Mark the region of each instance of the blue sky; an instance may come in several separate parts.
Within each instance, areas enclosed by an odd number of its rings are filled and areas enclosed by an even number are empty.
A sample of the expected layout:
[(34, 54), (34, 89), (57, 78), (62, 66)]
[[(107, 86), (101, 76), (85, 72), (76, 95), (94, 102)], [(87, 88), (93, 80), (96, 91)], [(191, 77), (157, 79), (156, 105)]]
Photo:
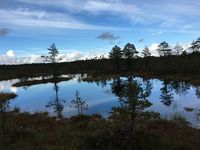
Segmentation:
[(61, 53), (69, 53), (73, 51), (77, 51), (86, 53), (95, 52), (108, 52), (116, 44), (122, 47), (128, 42), (134, 43), (139, 50), (143, 48), (145, 45), (150, 46), (155, 43), (159, 43), (164, 40), (173, 45), (178, 42), (182, 44), (187, 44), (196, 39), (200, 34), (200, 5), (199, 0), (115, 0), (0, 0), (0, 55), (4, 55), (9, 50), (13, 50), (17, 56), (37, 55), (41, 55), (47, 52), (46, 48), (52, 43), (55, 42)]

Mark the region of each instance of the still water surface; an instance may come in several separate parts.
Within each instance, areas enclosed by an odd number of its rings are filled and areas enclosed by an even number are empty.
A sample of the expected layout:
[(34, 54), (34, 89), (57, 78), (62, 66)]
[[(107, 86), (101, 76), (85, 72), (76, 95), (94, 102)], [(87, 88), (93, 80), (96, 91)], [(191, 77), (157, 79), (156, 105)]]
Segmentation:
[[(76, 75), (72, 80), (55, 83), (51, 83), (35, 85), (27, 87), (13, 87), (12, 84), (20, 81), (18, 80), (0, 81), (0, 92), (13, 92), (18, 95), (15, 99), (10, 102), (10, 109), (17, 107), (23, 112), (30, 112), (30, 113), (47, 111), (52, 116), (62, 115), (66, 117), (78, 114), (76, 110), (70, 106), (71, 101), (75, 98), (75, 92), (78, 91), (80, 92), (80, 97), (85, 100), (89, 107), (84, 113), (89, 114), (99, 113), (105, 117), (109, 116), (110, 111), (113, 106), (117, 106), (119, 103), (116, 91), (112, 89), (120, 89), (120, 83), (128, 79), (124, 77), (114, 79), (98, 81), (99, 82), (87, 82), (81, 80), (80, 75)], [(194, 86), (187, 84), (183, 82), (166, 82), (155, 79), (149, 80), (145, 80), (141, 78), (133, 78), (141, 83), (141, 87), (149, 86), (150, 92), (148, 99), (153, 105), (147, 109), (152, 110), (160, 113), (163, 118), (169, 119), (176, 114), (183, 116), (186, 120), (190, 122), (191, 126), (196, 128), (200, 128), (200, 86)]]

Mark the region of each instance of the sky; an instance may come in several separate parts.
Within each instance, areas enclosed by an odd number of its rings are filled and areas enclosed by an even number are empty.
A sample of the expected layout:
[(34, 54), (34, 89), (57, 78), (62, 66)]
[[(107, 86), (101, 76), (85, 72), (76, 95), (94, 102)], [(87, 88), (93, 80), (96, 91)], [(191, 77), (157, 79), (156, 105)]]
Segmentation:
[(116, 44), (122, 47), (129, 42), (134, 44), (140, 52), (146, 45), (150, 47), (152, 53), (156, 55), (156, 46), (161, 42), (165, 40), (171, 45), (175, 45), (177, 42), (183, 45), (187, 45), (200, 36), (200, 5), (199, 0), (114, 0), (0, 0), (0, 64), (21, 63), (31, 63), (41, 61), (40, 56), (48, 53), (47, 48), (53, 43), (55, 43), (64, 61), (71, 61), (82, 58), (83, 59), (97, 56), (108, 55), (108, 53), (112, 48)]

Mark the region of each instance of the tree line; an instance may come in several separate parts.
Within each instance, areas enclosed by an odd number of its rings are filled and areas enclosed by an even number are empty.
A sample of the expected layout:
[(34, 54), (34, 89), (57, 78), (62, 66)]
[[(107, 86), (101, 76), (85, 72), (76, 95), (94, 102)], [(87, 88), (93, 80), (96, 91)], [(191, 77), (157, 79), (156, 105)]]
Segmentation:
[(151, 55), (149, 48), (146, 45), (142, 53), (143, 57), (139, 57), (138, 54), (139, 53), (133, 44), (129, 43), (126, 44), (123, 49), (116, 45), (112, 49), (109, 54), (109, 58), (94, 59), (86, 60), (80, 60), (71, 62), (57, 63), (58, 62), (56, 58), (59, 52), (54, 43), (48, 49), (48, 55), (41, 57), (45, 58), (44, 60), (50, 63), (27, 64), (17, 65), (0, 65), (0, 80), (27, 77), (41, 76), (52, 75), (54, 76), (63, 74), (74, 73), (105, 73), (109, 74), (116, 73), (126, 73), (128, 72), (133, 73), (137, 72), (152, 73), (158, 75), (186, 74), (195, 75), (200, 73), (200, 68), (199, 70), (200, 62), (200, 38), (196, 39), (198, 40), (192, 42), (190, 47), (191, 53), (187, 53), (179, 44), (172, 48), (166, 41), (161, 42), (158, 46), (157, 50), (160, 57), (156, 57)]
[[(109, 54), (109, 58), (120, 58), (131, 59), (139, 56), (136, 55), (139, 53), (136, 49), (135, 45), (130, 43), (127, 43), (124, 47), (123, 49), (122, 49), (116, 45), (114, 46)], [(169, 45), (165, 40), (158, 45), (157, 51), (160, 57), (163, 56), (176, 55), (180, 55), (188, 53), (184, 50), (182, 46), (177, 43), (176, 46), (173, 47)], [(192, 52), (200, 52), (200, 37), (195, 41), (193, 41), (190, 45), (187, 50), (190, 50)], [(150, 57), (151, 55), (151, 54), (150, 50), (148, 46), (145, 46), (141, 53), (143, 57)]]

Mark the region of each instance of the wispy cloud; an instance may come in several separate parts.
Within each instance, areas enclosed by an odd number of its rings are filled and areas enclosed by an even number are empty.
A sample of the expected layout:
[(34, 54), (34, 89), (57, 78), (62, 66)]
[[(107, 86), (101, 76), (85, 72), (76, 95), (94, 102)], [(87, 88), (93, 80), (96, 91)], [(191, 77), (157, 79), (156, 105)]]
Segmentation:
[(155, 31), (157, 32), (153, 32), (152, 31), (151, 36), (155, 36), (160, 35), (164, 33), (163, 31)]
[[(72, 29), (95, 30), (122, 29), (122, 25), (133, 27), (132, 30), (141, 30), (141, 28), (145, 30), (157, 30), (168, 31), (172, 29), (180, 33), (197, 34), (199, 33), (199, 27), (200, 7), (199, 0), (193, 0), (192, 2), (189, 0), (168, 0), (160, 1), (150, 0), (146, 1), (130, 0), (86, 0), (66, 0), (68, 1), (60, 0), (8, 0), (8, 4), (12, 2), (16, 3), (16, 8), (20, 8), (23, 7), (28, 8), (25, 12), (24, 9), (14, 11), (12, 7), (11, 11), (7, 9), (2, 13), (5, 17), (3, 21), (1, 16), (1, 22), (5, 22), (9, 23), (13, 25), (33, 27), (54, 28)], [(108, 25), (105, 19), (106, 17), (108, 19), (113, 18), (120, 21), (119, 24), (113, 23)], [(104, 26), (95, 21), (91, 22), (95, 18), (100, 20), (104, 23), (107, 24)], [(6, 20), (5, 18), (9, 18), (9, 16), (13, 19)], [(190, 32), (191, 27), (194, 31)], [(14, 15), (12, 17), (9, 15)], [(87, 17), (82, 17), (85, 15)]]
[(0, 36), (4, 36), (8, 35), (11, 31), (10, 29), (6, 28), (0, 28)]
[(139, 43), (143, 43), (144, 41), (144, 39), (142, 38), (138, 40)]
[[(24, 64), (37, 63), (41, 63), (43, 62), (43, 58), (42, 60), (41, 55), (30, 54), (26, 56), (20, 56), (16, 55), (15, 51), (13, 50), (8, 50), (5, 55), (0, 55), (0, 64)], [(73, 50), (73, 51), (65, 53), (63, 53), (59, 54), (57, 58), (59, 61), (60, 62), (69, 62), (77, 60), (93, 59), (96, 58), (96, 59), (104, 57), (107, 58), (108, 56), (108, 54), (104, 52), (82, 52), (77, 50)]]
[[(0, 23), (4, 23), (17, 26), (31, 27), (35, 27), (35, 28), (39, 27), (48, 28), (56, 28), (71, 29), (90, 30), (116, 30), (120, 28), (116, 28), (107, 26), (101, 26), (85, 23), (74, 19), (70, 16), (63, 13), (58, 13), (45, 11), (25, 9), (23, 8), (19, 8), (15, 10), (7, 9), (0, 9), (0, 14), (2, 14), (0, 17)], [(5, 33), (6, 32), (4, 28), (4, 35)], [(2, 33), (3, 35), (3, 30)]]
[(175, 24), (182, 25), (185, 23), (185, 17), (189, 18), (193, 20), (198, 18), (200, 15), (200, 11), (199, 9), (200, 5), (198, 0), (193, 0), (192, 2), (189, 0), (168, 0), (160, 1), (150, 0), (146, 1), (128, 0), (124, 1), (124, 0), (83, 0), (70, 0), (66, 1), (60, 0), (55, 1), (49, 0), (42, 0), (38, 1), (32, 0), (14, 0), (20, 2), (27, 4), (37, 5), (45, 7), (47, 6), (61, 8), (65, 10), (69, 11), (75, 14), (76, 13), (88, 12), (88, 13), (97, 15), (99, 14), (116, 15), (119, 17), (128, 19), (132, 22), (140, 22), (149, 24), (150, 23), (160, 23), (163, 27), (172, 26)]
[(80, 0), (71, 0), (67, 1), (59, 0), (55, 1), (47, 0), (34, 1), (36, 0), (15, 0), (15, 1), (27, 4), (30, 4), (45, 7), (49, 6), (50, 7), (54, 7), (61, 8), (74, 14), (85, 12), (83, 13), (89, 13), (95, 15), (103, 14), (107, 13), (111, 14), (118, 15), (129, 18), (130, 19), (141, 20), (143, 12), (142, 11), (139, 7), (136, 6), (132, 3), (127, 3), (127, 4), (120, 0), (95, 0), (97, 1), (89, 0), (84, 0), (86, 1)]
[[(32, 53), (40, 55), (41, 51), (37, 50), (29, 50), (28, 47), (44, 47), (52, 42), (58, 43), (62, 48), (67, 47), (73, 49), (78, 49), (83, 52), (89, 49), (97, 49), (94, 47), (102, 47), (102, 40), (108, 41), (109, 46), (116, 44), (121, 45), (127, 42), (136, 42), (136, 47), (142, 47), (145, 45), (149, 45), (154, 42), (159, 42), (163, 39), (171, 43), (175, 42), (177, 40), (184, 43), (198, 37), (200, 33), (199, 23), (200, 25), (200, 5), (199, 0), (149, 0), (68, 0), (0, 0), (0, 36), (8, 35), (12, 29), (11, 35), (0, 39), (1, 45), (0, 49), (17, 49), (16, 54), (25, 56), (25, 53)], [(73, 56), (69, 55), (69, 57), (78, 58), (87, 55), (85, 54), (73, 53)], [(6, 60), (8, 56), (4, 56), (2, 59)], [(141, 38), (145, 38), (145, 43)], [(27, 44), (23, 42), (27, 40)], [(152, 47), (156, 47), (155, 43)], [(12, 45), (7, 44), (12, 42)]]
[(97, 35), (97, 39), (103, 40), (112, 41), (116, 40), (120, 38), (120, 36), (116, 36), (113, 34), (109, 32), (105, 32), (103, 33), (98, 36)]

